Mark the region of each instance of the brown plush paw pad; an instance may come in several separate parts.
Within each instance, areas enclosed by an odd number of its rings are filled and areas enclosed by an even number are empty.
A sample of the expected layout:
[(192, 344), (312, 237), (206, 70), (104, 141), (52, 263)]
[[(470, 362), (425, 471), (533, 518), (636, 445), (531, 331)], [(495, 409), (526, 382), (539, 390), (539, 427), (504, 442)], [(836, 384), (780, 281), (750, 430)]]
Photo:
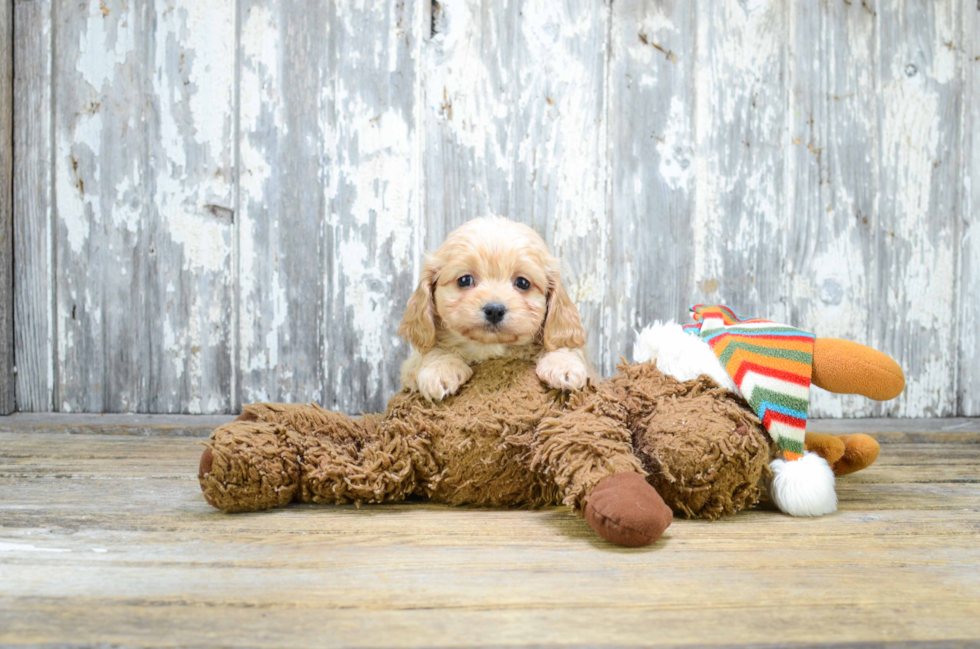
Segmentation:
[(657, 492), (640, 473), (633, 472), (616, 474), (604, 479), (593, 490), (584, 511), (585, 519), (596, 533), (610, 542), (627, 547), (639, 547), (656, 542), (672, 521), (672, 512)]

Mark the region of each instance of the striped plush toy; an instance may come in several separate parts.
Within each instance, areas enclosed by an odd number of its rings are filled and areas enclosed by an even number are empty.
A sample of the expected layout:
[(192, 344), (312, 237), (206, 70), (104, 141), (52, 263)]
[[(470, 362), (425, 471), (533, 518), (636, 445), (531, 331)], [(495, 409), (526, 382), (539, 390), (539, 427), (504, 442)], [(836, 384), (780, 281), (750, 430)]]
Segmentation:
[(691, 309), (695, 323), (683, 326), (670, 322), (656, 322), (639, 333), (634, 351), (634, 362), (656, 361), (661, 371), (683, 381), (706, 374), (721, 386), (741, 395), (760, 419), (782, 454), (770, 464), (773, 475), (769, 488), (771, 499), (783, 512), (798, 516), (819, 516), (836, 511), (835, 472), (842, 475), (819, 454), (804, 449), (807, 439), (806, 427), (811, 383), (833, 392), (859, 394), (878, 400), (894, 399), (904, 388), (904, 373), (888, 355), (849, 341), (821, 338), (790, 326), (762, 319), (740, 317), (729, 307), (721, 305), (695, 305)]
[(708, 344), (742, 395), (759, 417), (767, 431), (780, 448), (785, 459), (791, 461), (799, 460), (803, 456), (811, 380), (813, 347), (816, 335), (767, 320), (740, 318), (727, 306), (696, 305), (691, 308), (692, 316), (697, 322), (683, 327), (686, 332), (699, 337)]

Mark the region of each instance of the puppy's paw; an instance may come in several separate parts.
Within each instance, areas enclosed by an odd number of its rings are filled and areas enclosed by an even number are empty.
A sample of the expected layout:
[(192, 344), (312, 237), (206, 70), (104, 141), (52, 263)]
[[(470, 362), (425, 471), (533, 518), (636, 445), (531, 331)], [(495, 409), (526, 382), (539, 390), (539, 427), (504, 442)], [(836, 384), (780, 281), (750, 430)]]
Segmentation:
[(445, 358), (425, 365), (418, 371), (417, 380), (419, 392), (427, 399), (431, 401), (438, 401), (455, 393), (472, 375), (473, 371), (465, 362), (457, 358)]
[(536, 369), (537, 376), (550, 387), (565, 390), (577, 390), (583, 388), (586, 384), (588, 373), (585, 363), (578, 355), (569, 351), (560, 350), (547, 353), (541, 357), (537, 364)]

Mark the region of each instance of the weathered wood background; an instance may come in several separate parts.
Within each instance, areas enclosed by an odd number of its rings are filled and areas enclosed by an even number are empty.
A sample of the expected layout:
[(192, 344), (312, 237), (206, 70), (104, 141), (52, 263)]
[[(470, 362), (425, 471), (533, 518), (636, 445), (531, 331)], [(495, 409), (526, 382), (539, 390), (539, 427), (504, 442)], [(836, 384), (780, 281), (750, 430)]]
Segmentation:
[(815, 415), (980, 416), (980, 202), (971, 191), (971, 179), (980, 179), (980, 8), (976, 0), (605, 0), (408, 0), (333, 2), (317, 0), (15, 0), (14, 196), (16, 397), (20, 410), (180, 412), (226, 412), (252, 400), (310, 400), (349, 411), (380, 409), (397, 384), (397, 367), (408, 350), (395, 333), (424, 251), (469, 217), (492, 212), (532, 223), (563, 259), (566, 279), (589, 331), (591, 351), (606, 374), (630, 348), (633, 329), (655, 318), (682, 318), (693, 301), (723, 301), (742, 311), (874, 345), (894, 355), (908, 372), (908, 390), (888, 405), (819, 394)]
[(0, 0), (0, 415), (8, 415), (15, 409), (15, 397), (13, 345), (13, 260), (12, 247), (13, 221), (12, 216), (13, 126), (12, 122), (13, 60), (13, 24), (12, 3)]

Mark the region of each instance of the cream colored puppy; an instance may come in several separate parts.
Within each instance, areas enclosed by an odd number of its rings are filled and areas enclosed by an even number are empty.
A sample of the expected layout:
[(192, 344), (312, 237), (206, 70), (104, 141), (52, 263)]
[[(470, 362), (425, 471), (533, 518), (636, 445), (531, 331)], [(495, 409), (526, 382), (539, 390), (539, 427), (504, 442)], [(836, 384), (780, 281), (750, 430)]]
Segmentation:
[(435, 402), (455, 393), (472, 375), (471, 364), (492, 358), (507, 357), (537, 360), (537, 375), (552, 388), (579, 389), (585, 386), (589, 372), (585, 355), (585, 336), (576, 307), (562, 286), (559, 261), (550, 254), (543, 240), (530, 227), (499, 217), (476, 218), (452, 232), (436, 252), (426, 256), (417, 288), (411, 297), (398, 333), (412, 344), (414, 351), (401, 368), (402, 385)]

